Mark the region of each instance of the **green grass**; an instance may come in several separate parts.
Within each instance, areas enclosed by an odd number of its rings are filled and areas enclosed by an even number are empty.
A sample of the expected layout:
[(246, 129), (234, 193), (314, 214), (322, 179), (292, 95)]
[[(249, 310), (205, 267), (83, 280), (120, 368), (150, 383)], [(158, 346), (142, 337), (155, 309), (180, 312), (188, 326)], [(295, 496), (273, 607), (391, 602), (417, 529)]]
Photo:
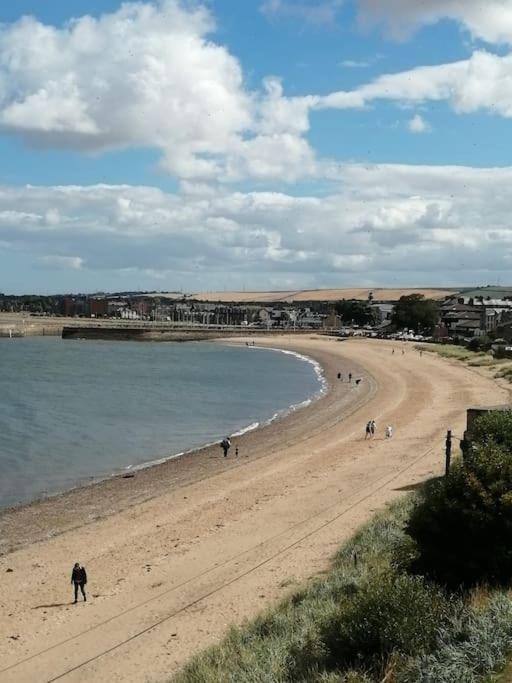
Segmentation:
[(512, 363), (506, 359), (495, 359), (490, 352), (473, 352), (461, 346), (446, 344), (424, 344), (416, 346), (416, 348), (425, 352), (434, 353), (444, 358), (461, 361), (472, 367), (479, 367), (498, 368), (494, 376), (497, 378), (503, 378), (512, 383)]
[(239, 628), (232, 628), (222, 642), (195, 657), (174, 679), (175, 683), (375, 683), (384, 679), (390, 683), (436, 682), (465, 683), (488, 680), (491, 673), (505, 665), (506, 656), (512, 649), (512, 604), (506, 594), (480, 590), (462, 597), (447, 593), (437, 585), (406, 573), (401, 567), (406, 565), (409, 548), (403, 529), (415, 500), (412, 495), (394, 504), (377, 516), (338, 551), (328, 573), (293, 593), (280, 604)]
[(511, 382), (512, 382), (512, 364), (508, 363), (510, 364), (503, 365), (497, 373), (496, 372), (496, 377), (504, 378)]
[(447, 344), (422, 344), (415, 347), (426, 352), (434, 353), (445, 358), (466, 362), (473, 365), (493, 365), (497, 362), (490, 353), (484, 352), (477, 352), (471, 351), (462, 346)]

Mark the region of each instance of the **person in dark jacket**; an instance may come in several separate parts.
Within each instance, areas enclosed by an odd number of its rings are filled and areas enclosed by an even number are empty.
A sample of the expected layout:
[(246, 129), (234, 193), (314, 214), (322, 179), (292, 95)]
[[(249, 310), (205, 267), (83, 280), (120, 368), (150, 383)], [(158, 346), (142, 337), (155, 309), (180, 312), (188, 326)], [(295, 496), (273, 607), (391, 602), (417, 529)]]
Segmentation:
[(224, 457), (227, 457), (229, 449), (230, 449), (231, 445), (231, 441), (229, 437), (225, 437), (221, 443), (221, 448), (223, 449)]
[(87, 583), (87, 576), (85, 568), (81, 566), (77, 561), (73, 568), (71, 578), (71, 583), (74, 584), (74, 603), (77, 603), (78, 593), (79, 586), (85, 602), (87, 600), (85, 590), (85, 586)]

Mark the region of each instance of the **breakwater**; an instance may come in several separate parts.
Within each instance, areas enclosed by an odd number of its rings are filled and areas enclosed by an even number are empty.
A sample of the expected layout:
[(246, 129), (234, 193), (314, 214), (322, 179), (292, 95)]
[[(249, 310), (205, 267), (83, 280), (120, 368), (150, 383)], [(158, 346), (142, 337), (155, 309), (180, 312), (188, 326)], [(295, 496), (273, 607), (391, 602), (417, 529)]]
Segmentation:
[(88, 339), (93, 340), (169, 342), (207, 341), (217, 339), (258, 335), (271, 336), (284, 333), (302, 335), (306, 333), (311, 334), (311, 330), (300, 330), (294, 331), (278, 329), (274, 330), (262, 330), (258, 328), (236, 327), (218, 327), (212, 328), (202, 327), (180, 327), (158, 324), (150, 324), (137, 326), (120, 325), (112, 326), (103, 325), (79, 326), (63, 326), (62, 333), (62, 339)]
[(212, 330), (193, 330), (169, 328), (127, 327), (88, 326), (72, 327), (65, 326), (62, 331), (62, 339), (78, 339), (124, 341), (148, 341), (152, 342), (159, 341), (165, 342), (172, 341), (176, 342), (201, 341), (233, 336), (238, 333), (232, 331)]

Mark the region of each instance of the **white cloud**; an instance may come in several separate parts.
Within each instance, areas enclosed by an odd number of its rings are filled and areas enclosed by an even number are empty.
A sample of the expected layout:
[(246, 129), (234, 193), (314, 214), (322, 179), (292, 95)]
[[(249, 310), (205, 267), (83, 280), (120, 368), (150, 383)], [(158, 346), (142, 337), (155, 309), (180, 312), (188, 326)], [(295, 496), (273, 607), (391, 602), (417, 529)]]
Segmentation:
[(420, 114), (416, 114), (414, 117), (409, 120), (408, 125), (410, 132), (418, 134), (426, 133), (431, 130), (431, 126)]
[(378, 53), (365, 59), (360, 60), (352, 59), (346, 59), (340, 62), (340, 66), (344, 68), (355, 69), (360, 69), (367, 68), (374, 65), (383, 59), (383, 55)]
[(383, 24), (393, 36), (400, 38), (406, 37), (419, 26), (436, 23), (443, 19), (448, 19), (456, 21), (469, 31), (473, 38), (480, 39), (490, 43), (501, 43), (512, 44), (512, 5), (509, 0), (431, 0), (414, 1), (408, 0), (359, 0), (360, 18), (365, 25)]
[[(37, 146), (70, 148), (95, 153), (114, 148), (151, 147), (162, 151), (162, 168), (182, 180), (207, 181), (239, 180), (232, 173), (250, 173), (253, 167), (258, 178), (266, 170), (294, 178), (304, 155), (313, 156), (303, 136), (308, 127), (308, 98), (285, 98), (278, 80), (268, 79), (262, 92), (247, 92), (240, 63), (226, 48), (212, 41), (213, 19), (204, 6), (179, 0), (158, 0), (154, 3), (125, 3), (114, 13), (95, 18), (86, 16), (69, 22), (60, 28), (45, 25), (33, 18), (26, 17), (13, 24), (0, 25), (0, 131), (17, 135)], [(280, 156), (279, 164), (269, 163), (269, 149), (271, 157)], [(264, 157), (254, 159), (259, 149)]]
[[(265, 287), (294, 282), (297, 287), (350, 284), (357, 280), (378, 284), (462, 284), (505, 277), (512, 262), (512, 229), (509, 222), (512, 168), (496, 169), (349, 164), (337, 167), (339, 189), (321, 198), (312, 195), (296, 196), (274, 192), (235, 192), (209, 187), (206, 193), (169, 194), (155, 188), (124, 186), (60, 187), (0, 187), (0, 243), (44, 267), (65, 268), (89, 275), (92, 289), (104, 287), (115, 278), (143, 284), (160, 279), (159, 287), (196, 289), (244, 285)], [(59, 215), (59, 222), (47, 220), (48, 205)]]
[(309, 24), (318, 26), (323, 25), (332, 25), (335, 21), (339, 10), (344, 0), (264, 0), (261, 6), (262, 13), (269, 19), (281, 18), (288, 19), (298, 19)]
[(45, 255), (43, 256), (39, 256), (36, 261), (38, 264), (46, 269), (57, 270), (80, 270), (84, 263), (83, 259), (80, 257), (52, 255)]
[(352, 69), (365, 68), (370, 67), (371, 63), (369, 60), (354, 60), (346, 59), (348, 60), (344, 60), (339, 64), (343, 67)]
[(317, 99), (315, 105), (319, 108), (337, 108), (341, 109), (363, 107), (377, 100), (388, 100), (406, 104), (418, 104), (430, 101), (447, 101), (456, 113), (472, 113), (482, 109), (508, 118), (512, 117), (512, 54), (502, 57), (479, 49), (468, 60), (434, 66), (422, 66), (403, 72), (381, 76), (375, 80), (352, 91), (339, 91)]
[[(449, 64), (420, 67), (396, 74), (386, 74), (354, 90), (288, 98), (278, 77), (267, 77), (260, 91), (247, 91), (240, 63), (226, 48), (213, 42), (214, 21), (205, 6), (180, 0), (158, 0), (154, 3), (126, 3), (113, 13), (96, 18), (82, 17), (57, 28), (28, 17), (10, 25), (0, 25), (0, 131), (20, 136), (33, 145), (76, 149), (95, 154), (113, 148), (153, 147), (161, 151), (161, 167), (185, 184), (188, 192), (206, 185), (254, 179), (258, 181), (293, 181), (330, 174), (329, 162), (318, 160), (307, 139), (312, 108), (362, 108), (382, 99), (409, 106), (444, 100), (458, 113), (469, 113), (484, 109), (505, 117), (512, 117), (512, 55), (502, 57), (479, 49), (469, 59)], [(294, 4), (296, 10), (334, 11), (340, 3)], [(275, 0), (267, 10), (284, 11), (288, 3)], [(50, 221), (58, 222), (60, 216), (50, 215)], [(422, 124), (413, 118), (412, 129)]]

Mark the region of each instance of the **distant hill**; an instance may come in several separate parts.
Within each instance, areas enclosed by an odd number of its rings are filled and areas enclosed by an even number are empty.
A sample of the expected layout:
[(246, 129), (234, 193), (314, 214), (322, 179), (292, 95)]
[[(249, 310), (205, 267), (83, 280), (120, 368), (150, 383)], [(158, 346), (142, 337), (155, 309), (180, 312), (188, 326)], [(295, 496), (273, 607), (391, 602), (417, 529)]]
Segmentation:
[(481, 297), (485, 298), (496, 299), (512, 298), (512, 287), (508, 286), (493, 286), (491, 285), (477, 288), (464, 288), (459, 291), (464, 297), (473, 298)]
[[(208, 302), (241, 303), (257, 302), (264, 303), (285, 303), (315, 301), (319, 302), (334, 301), (345, 299), (367, 300), (371, 291), (375, 300), (382, 301), (396, 301), (402, 296), (417, 293), (422, 294), (427, 298), (440, 300), (459, 291), (458, 289), (442, 288), (347, 288), (345, 289), (327, 289), (284, 291), (233, 291), (201, 292), (188, 295), (187, 298)], [(169, 298), (176, 298), (176, 293), (169, 293)], [(166, 297), (166, 293), (160, 293), (159, 296)]]

